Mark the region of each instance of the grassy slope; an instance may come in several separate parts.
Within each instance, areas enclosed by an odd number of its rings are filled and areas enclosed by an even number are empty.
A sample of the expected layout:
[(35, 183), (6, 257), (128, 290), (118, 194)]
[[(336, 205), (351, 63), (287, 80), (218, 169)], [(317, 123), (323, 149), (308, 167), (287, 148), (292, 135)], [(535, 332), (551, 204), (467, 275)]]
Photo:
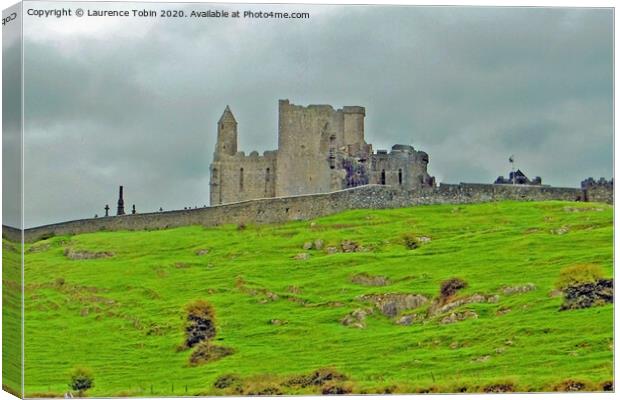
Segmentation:
[[(347, 374), (355, 383), (357, 391), (379, 391), (395, 383), (400, 391), (411, 391), (435, 385), (448, 391), (461, 384), (476, 386), (510, 380), (522, 390), (549, 390), (555, 383), (571, 377), (597, 383), (612, 379), (612, 305), (559, 313), (561, 298), (549, 296), (561, 268), (578, 263), (600, 263), (608, 277), (612, 275), (613, 230), (611, 206), (597, 204), (504, 202), (463, 206), (427, 206), (394, 210), (352, 211), (315, 220), (270, 226), (251, 226), (239, 231), (234, 225), (216, 228), (188, 227), (161, 231), (100, 233), (50, 239), (33, 246), (52, 245), (46, 250), (26, 254), (26, 394), (67, 391), (68, 371), (75, 365), (85, 365), (94, 370), (96, 386), (88, 394), (95, 396), (151, 394), (164, 395), (181, 394), (213, 393), (212, 382), (221, 374), (235, 372), (246, 378), (262, 375), (290, 376), (330, 365)], [(505, 296), (496, 304), (470, 304), (460, 308), (474, 310), (480, 318), (446, 325), (433, 322), (402, 327), (378, 313), (369, 317), (367, 329), (348, 328), (338, 322), (345, 314), (364, 305), (355, 298), (366, 293), (408, 292), (436, 296), (440, 282), (455, 275), (470, 283), (462, 294), (496, 294), (505, 285), (536, 284), (537, 291)], [(211, 301), (218, 315), (218, 342), (237, 350), (232, 356), (198, 367), (188, 367), (189, 351), (176, 351), (183, 340), (184, 305), (197, 298)], [(305, 241), (321, 238), (329, 245), (349, 239), (374, 248), (372, 252), (328, 255), (312, 249), (309, 261), (293, 260)], [(114, 258), (92, 260), (68, 260), (62, 253), (68, 242), (75, 249), (115, 252)], [(363, 272), (388, 276), (394, 283), (385, 287), (369, 287), (351, 283), (350, 277)], [(433, 242), (409, 251), (402, 244), (402, 233), (429, 236)], [(261, 289), (279, 294), (279, 299), (270, 302)], [(259, 291), (254, 295), (238, 287), (240, 282)], [(287, 295), (304, 299), (306, 306), (287, 300)], [(568, 226), (568, 234), (552, 234), (551, 230)], [(209, 255), (196, 256), (195, 249), (210, 248)], [(268, 323), (273, 319), (287, 320), (288, 324), (277, 326)], [(566, 207), (583, 207), (588, 211), (571, 213)], [(499, 308), (512, 309), (507, 315), (495, 316)], [(290, 294), (290, 286), (298, 286), (302, 293)], [(54, 282), (59, 278), (66, 280), (63, 286)]]
[(22, 307), (21, 300), (21, 244), (8, 243), (10, 242), (3, 242), (2, 265), (2, 278), (3, 282), (2, 293), (2, 333), (2, 345), (3, 349), (2, 356), (2, 371), (3, 385), (4, 389), (9, 391), (14, 394), (19, 394), (21, 391), (21, 325), (21, 313)]

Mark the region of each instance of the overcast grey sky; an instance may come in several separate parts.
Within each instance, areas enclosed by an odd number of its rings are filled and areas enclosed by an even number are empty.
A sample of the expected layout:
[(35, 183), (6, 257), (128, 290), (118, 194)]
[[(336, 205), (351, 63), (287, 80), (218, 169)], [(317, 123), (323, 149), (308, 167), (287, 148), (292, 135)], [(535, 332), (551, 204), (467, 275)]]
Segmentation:
[[(143, 212), (208, 204), (210, 164), (216, 136), (216, 122), (228, 103), (238, 120), (240, 151), (268, 150), (277, 148), (277, 100), (287, 98), (296, 104), (362, 105), (366, 107), (366, 140), (377, 149), (388, 149), (395, 143), (409, 144), (430, 154), (429, 172), (440, 182), (489, 182), (509, 172), (508, 156), (514, 153), (518, 167), (531, 176), (540, 175), (547, 184), (577, 187), (585, 177), (611, 176), (613, 165), (612, 52), (613, 14), (607, 9), (562, 9), (344, 6), (221, 6), (197, 4), (185, 7), (189, 10), (223, 9), (298, 10), (311, 12), (309, 20), (54, 18), (25, 17), (25, 226), (32, 226), (103, 214), (105, 203), (114, 208), (118, 185), (125, 185), (126, 204)], [(141, 3), (134, 5), (108, 4), (106, 9), (162, 8)], [(82, 3), (84, 9), (103, 9), (102, 5)], [(61, 2), (38, 8), (61, 7)]]

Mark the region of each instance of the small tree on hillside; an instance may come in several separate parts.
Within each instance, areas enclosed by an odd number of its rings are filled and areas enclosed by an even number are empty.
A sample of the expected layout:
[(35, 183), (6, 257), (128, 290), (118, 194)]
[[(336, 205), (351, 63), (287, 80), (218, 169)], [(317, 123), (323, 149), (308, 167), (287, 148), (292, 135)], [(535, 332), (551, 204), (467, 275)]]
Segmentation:
[(79, 396), (83, 397), (85, 391), (93, 387), (94, 385), (94, 378), (91, 370), (87, 368), (83, 367), (77, 367), (72, 370), (71, 374), (71, 378), (69, 386), (72, 390), (77, 391)]

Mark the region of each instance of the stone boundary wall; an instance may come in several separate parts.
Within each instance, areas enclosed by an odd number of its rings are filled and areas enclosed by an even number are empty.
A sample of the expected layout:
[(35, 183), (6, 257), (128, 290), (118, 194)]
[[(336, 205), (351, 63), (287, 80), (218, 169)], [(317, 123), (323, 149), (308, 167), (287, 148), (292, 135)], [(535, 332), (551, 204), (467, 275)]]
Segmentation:
[[(442, 184), (438, 187), (413, 190), (402, 190), (391, 186), (369, 185), (328, 193), (276, 198), (267, 198), (195, 209), (136, 214), (77, 220), (31, 228), (24, 230), (24, 241), (31, 242), (54, 236), (67, 235), (104, 231), (163, 229), (191, 225), (200, 225), (208, 227), (224, 224), (259, 223), (278, 223), (297, 220), (305, 220), (353, 209), (372, 209), (395, 208), (417, 205), (444, 204), (464, 204), (506, 200), (529, 201), (559, 200), (568, 201), (581, 201), (589, 199), (583, 189), (540, 186), (481, 184), (460, 184)], [(3, 226), (3, 236), (10, 240), (21, 241), (20, 230)], [(613, 203), (613, 189), (608, 193), (599, 193), (592, 197), (610, 199)]]

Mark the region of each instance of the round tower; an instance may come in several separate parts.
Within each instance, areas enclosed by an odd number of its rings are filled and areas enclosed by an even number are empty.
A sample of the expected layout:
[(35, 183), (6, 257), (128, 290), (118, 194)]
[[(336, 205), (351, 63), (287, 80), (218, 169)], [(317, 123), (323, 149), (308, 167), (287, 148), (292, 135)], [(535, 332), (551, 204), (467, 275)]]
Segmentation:
[(231, 156), (237, 154), (237, 122), (228, 105), (226, 107), (221, 117), (218, 122), (218, 132), (216, 148), (214, 156), (215, 161), (219, 159), (221, 155), (226, 155)]

